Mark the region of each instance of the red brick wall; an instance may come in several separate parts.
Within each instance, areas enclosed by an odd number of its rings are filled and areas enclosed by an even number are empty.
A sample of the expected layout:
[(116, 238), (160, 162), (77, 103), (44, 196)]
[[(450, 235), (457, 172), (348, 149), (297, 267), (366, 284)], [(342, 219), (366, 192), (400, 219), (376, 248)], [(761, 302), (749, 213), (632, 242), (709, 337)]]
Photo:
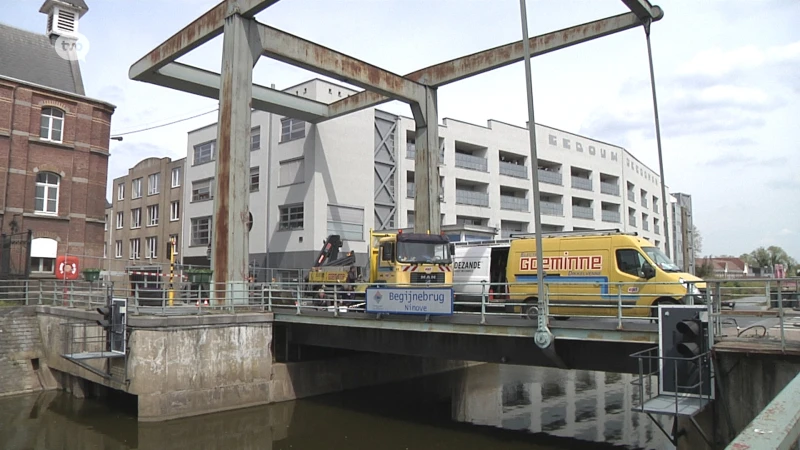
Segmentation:
[[(0, 80), (0, 214), (0, 231), (10, 233), (9, 223), (15, 218), (20, 230), (32, 229), (34, 237), (51, 237), (59, 242), (59, 254), (85, 255), (88, 259), (80, 265), (84, 268), (90, 266), (99, 267), (103, 253), (106, 180), (108, 171), (108, 152), (112, 109), (106, 105), (77, 97), (72, 97)], [(43, 171), (54, 172), (61, 176), (57, 217), (34, 215), (36, 174)], [(65, 110), (62, 144), (39, 141), (40, 110), (48, 105)]]

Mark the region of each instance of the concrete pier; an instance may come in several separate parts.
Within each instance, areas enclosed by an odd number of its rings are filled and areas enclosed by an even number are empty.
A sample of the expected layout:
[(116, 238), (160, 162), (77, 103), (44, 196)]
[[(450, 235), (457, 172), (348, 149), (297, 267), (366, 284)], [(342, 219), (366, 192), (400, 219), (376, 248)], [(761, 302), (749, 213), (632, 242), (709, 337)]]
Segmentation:
[[(13, 317), (22, 317), (32, 332), (20, 336), (31, 336), (33, 343), (23, 345), (25, 356), (35, 355), (48, 375), (37, 376), (51, 381), (42, 390), (60, 388), (78, 397), (86, 397), (100, 386), (134, 395), (138, 398), (138, 419), (143, 422), (167, 420), (284, 401), (406, 379), (466, 367), (470, 363), (429, 358), (349, 352), (343, 356), (321, 358), (309, 361), (277, 362), (274, 353), (273, 315), (265, 312), (179, 316), (128, 316), (128, 358), (98, 359), (86, 361), (94, 368), (112, 375), (106, 378), (63, 357), (68, 350), (100, 338), (100, 329), (93, 324), (100, 317), (96, 312), (62, 307), (37, 306), (21, 308)], [(79, 323), (89, 323), (86, 328), (79, 327), (78, 338), (70, 337), (66, 330)], [(31, 383), (18, 383), (20, 388), (6, 393), (31, 392)]]

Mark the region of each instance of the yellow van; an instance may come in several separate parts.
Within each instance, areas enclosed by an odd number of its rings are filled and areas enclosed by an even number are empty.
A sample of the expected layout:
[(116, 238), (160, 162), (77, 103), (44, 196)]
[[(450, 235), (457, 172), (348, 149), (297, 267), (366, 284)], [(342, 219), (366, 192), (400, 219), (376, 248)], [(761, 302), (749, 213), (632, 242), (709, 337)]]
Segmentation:
[[(624, 316), (647, 317), (657, 313), (656, 304), (685, 304), (687, 295), (695, 296), (695, 301), (699, 303), (706, 287), (702, 279), (681, 271), (660, 249), (634, 233), (613, 232), (597, 235), (583, 235), (543, 237), (543, 274), (550, 304), (550, 314), (564, 317), (575, 316), (616, 316), (620, 299)], [(514, 239), (510, 243), (506, 276), (509, 286), (509, 301), (515, 303), (530, 303), (535, 306), (538, 297), (537, 278), (536, 239), (531, 237)], [(516, 306), (511, 310), (520, 313), (529, 307)]]

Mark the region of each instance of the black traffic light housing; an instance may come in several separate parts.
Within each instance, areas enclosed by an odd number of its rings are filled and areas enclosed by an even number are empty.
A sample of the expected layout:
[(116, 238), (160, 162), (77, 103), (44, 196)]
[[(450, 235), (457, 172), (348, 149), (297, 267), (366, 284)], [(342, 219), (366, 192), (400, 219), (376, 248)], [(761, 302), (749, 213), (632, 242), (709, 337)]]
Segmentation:
[(674, 345), (675, 350), (679, 356), (687, 359), (677, 361), (677, 388), (679, 392), (706, 396), (710, 394), (710, 370), (708, 350), (708, 330), (707, 323), (696, 317), (678, 322), (675, 326)]
[(108, 306), (100, 307), (95, 310), (102, 315), (103, 318), (96, 321), (96, 322), (103, 330), (105, 338), (106, 347), (105, 351), (110, 351), (111, 349), (112, 318), (112, 309)]

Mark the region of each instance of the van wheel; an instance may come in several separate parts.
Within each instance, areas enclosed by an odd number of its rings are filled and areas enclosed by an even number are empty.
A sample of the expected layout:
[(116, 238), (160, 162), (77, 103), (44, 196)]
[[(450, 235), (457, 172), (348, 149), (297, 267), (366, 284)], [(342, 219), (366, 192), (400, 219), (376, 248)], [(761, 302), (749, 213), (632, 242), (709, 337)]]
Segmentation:
[(539, 314), (538, 303), (538, 298), (532, 297), (533, 298), (528, 298), (524, 301), (523, 312), (525, 318), (533, 320), (537, 319)]
[(652, 317), (651, 323), (657, 323), (658, 317), (658, 305), (676, 305), (679, 303), (672, 299), (658, 299), (652, 303), (650, 314), (650, 317)]

